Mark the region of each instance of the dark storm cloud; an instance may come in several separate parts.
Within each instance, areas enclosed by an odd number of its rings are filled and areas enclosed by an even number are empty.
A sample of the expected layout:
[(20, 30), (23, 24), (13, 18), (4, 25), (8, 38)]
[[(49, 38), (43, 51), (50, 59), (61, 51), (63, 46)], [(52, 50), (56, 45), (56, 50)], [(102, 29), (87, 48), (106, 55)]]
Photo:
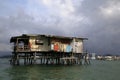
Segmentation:
[[(114, 3), (120, 3), (120, 1), (119, 0), (115, 1), (109, 0), (99, 0), (101, 1), (96, 0), (88, 1), (90, 0), (85, 0), (82, 5), (82, 10), (79, 11), (82, 11), (82, 14), (88, 17), (92, 23), (92, 25), (87, 25), (88, 29), (87, 28), (85, 33), (86, 33), (89, 39), (87, 43), (87, 47), (89, 51), (91, 51), (99, 53), (108, 53), (119, 54), (120, 50), (119, 48), (120, 46), (120, 40), (119, 42), (120, 38), (119, 36), (120, 34), (120, 27), (119, 29), (120, 23), (119, 24), (120, 19), (120, 15), (119, 10), (117, 12), (115, 16), (114, 13), (115, 12), (111, 12), (115, 10), (111, 10), (115, 6), (117, 5)], [(107, 7), (109, 11), (110, 10), (112, 11), (109, 13), (110, 12), (106, 13), (108, 12), (103, 13), (101, 9), (102, 6), (103, 10), (105, 7), (107, 11)], [(115, 8), (119, 7), (120, 7), (120, 6), (118, 6)]]
[[(16, 10), (11, 8), (9, 8), (9, 3), (6, 7), (6, 2), (2, 5), (0, 7), (4, 7), (1, 11), (6, 10), (3, 12), (5, 12), (9, 9), (14, 12), (10, 12), (9, 16), (8, 13), (4, 15), (1, 12), (0, 21), (0, 51), (5, 50), (2, 48), (3, 44), (5, 49), (7, 47), (7, 50), (11, 50), (9, 48), (9, 40), (11, 36), (15, 36), (23, 34), (50, 34), (57, 35), (68, 36), (87, 37), (89, 41), (85, 41), (85, 50), (86, 48), (89, 52), (102, 53), (100, 54), (109, 53), (119, 54), (120, 52), (120, 48), (119, 50), (120, 44), (120, 37), (119, 39), (120, 31), (120, 27), (119, 29), (120, 23), (119, 24), (120, 18), (120, 5), (119, 7), (120, 1), (118, 0), (114, 0), (116, 1), (110, 0), (81, 0), (71, 1), (73, 0), (68, 1), (66, 0), (62, 2), (56, 1), (53, 2), (44, 0), (41, 1), (34, 0), (37, 1), (37, 5), (39, 5), (39, 3), (38, 2), (41, 4), (37, 10), (32, 10), (36, 8), (36, 7), (32, 6), (36, 4), (31, 3), (34, 2), (30, 0), (30, 3), (27, 4), (28, 5), (27, 8), (30, 4), (30, 9), (21, 7), (17, 7)], [(42, 8), (40, 7), (46, 7), (41, 11), (42, 10), (38, 10)], [(47, 15), (46, 13), (47, 11)]]

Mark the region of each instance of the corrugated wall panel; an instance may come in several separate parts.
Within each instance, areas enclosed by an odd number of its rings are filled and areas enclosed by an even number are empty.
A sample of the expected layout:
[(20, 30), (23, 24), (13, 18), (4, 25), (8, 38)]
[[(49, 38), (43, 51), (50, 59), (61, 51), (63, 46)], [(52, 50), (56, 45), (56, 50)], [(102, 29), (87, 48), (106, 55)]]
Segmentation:
[(77, 38), (77, 42), (74, 38), (73, 41), (71, 44), (72, 48), (74, 53), (83, 53), (83, 40), (78, 40)]

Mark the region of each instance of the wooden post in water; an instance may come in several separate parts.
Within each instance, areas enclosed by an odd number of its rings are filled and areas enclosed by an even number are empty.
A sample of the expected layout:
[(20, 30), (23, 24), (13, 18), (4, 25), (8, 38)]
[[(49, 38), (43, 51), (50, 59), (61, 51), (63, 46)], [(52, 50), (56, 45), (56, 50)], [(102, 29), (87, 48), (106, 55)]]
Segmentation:
[(17, 65), (19, 65), (19, 54), (16, 55), (17, 61)]
[(24, 53), (24, 65), (26, 65), (26, 53)]
[(37, 52), (33, 53), (34, 55), (34, 59), (33, 57), (34, 61), (34, 65), (36, 62), (36, 53)]

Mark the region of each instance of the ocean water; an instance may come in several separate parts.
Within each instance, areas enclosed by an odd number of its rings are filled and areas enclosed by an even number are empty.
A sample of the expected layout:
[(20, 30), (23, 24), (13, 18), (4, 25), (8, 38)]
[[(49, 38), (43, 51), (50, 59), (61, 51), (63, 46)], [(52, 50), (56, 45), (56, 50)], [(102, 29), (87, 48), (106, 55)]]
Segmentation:
[(120, 61), (101, 61), (95, 60), (91, 61), (91, 65), (68, 65), (70, 66), (66, 65), (32, 65), (22, 66), (24, 65), (18, 66), (12, 66), (10, 65), (8, 60), (10, 59), (0, 59), (0, 80), (120, 80)]

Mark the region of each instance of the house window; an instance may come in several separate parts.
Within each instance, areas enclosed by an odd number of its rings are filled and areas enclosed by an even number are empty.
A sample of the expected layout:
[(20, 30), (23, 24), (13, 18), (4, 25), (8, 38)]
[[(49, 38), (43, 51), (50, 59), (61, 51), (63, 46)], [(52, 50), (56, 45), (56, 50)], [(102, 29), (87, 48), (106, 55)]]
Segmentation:
[(42, 39), (36, 39), (36, 44), (39, 45), (43, 45), (43, 43), (44, 43)]

